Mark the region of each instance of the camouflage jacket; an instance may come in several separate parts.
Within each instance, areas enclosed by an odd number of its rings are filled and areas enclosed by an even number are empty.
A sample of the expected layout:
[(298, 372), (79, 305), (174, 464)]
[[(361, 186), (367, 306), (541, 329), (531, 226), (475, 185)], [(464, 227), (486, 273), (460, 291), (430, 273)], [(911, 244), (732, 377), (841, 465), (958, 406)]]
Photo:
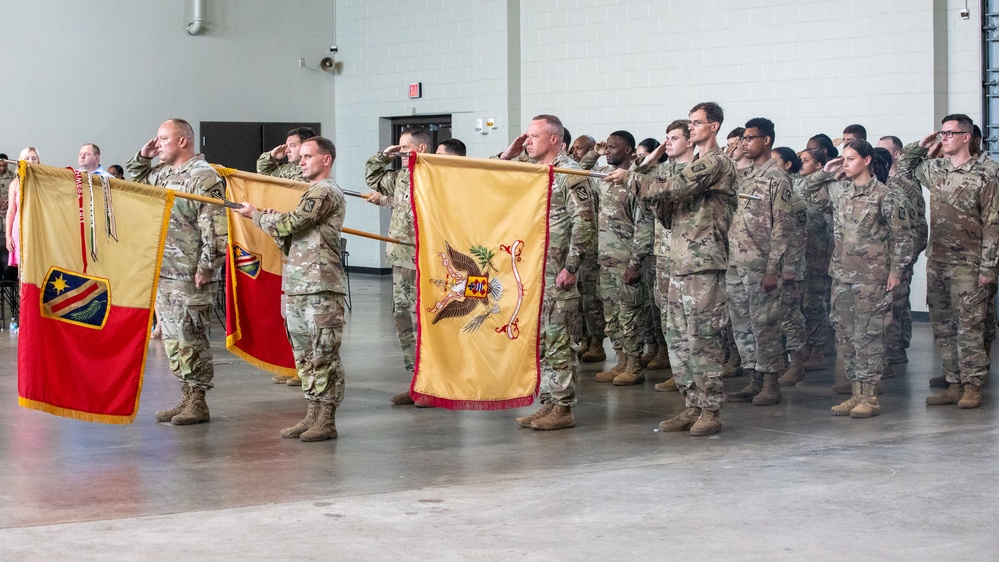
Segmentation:
[[(549, 207), (549, 240), (545, 273), (545, 299), (559, 300), (578, 297), (578, 284), (569, 289), (557, 288), (555, 281), (557, 276), (567, 265), (578, 269), (585, 251), (596, 246), (595, 212), (592, 194), (593, 188), (590, 178), (579, 176), (555, 173)], [(579, 168), (578, 164), (562, 151), (551, 165), (558, 168)]]
[(718, 147), (698, 156), (678, 173), (671, 176), (639, 176), (638, 185), (640, 197), (648, 201), (653, 207), (661, 201), (671, 204), (672, 244), (670, 250), (670, 275), (673, 276), (728, 269), (728, 233), (736, 201), (736, 171), (733, 163)]
[(899, 173), (915, 179), (930, 192), (930, 232), (926, 254), (927, 260), (958, 265), (978, 266), (981, 275), (993, 276), (997, 261), (997, 247), (999, 240), (999, 179), (985, 166), (973, 158), (956, 169), (947, 159), (926, 159), (927, 150), (912, 142), (905, 147), (898, 166)]
[(269, 151), (263, 153), (258, 159), (256, 163), (256, 169), (258, 174), (266, 175), (286, 179), (298, 181), (305, 181), (301, 173), (301, 170), (298, 164), (288, 163), (281, 164), (278, 160), (274, 159)]
[[(669, 203), (662, 199), (649, 206), (650, 213), (654, 218), (654, 247), (653, 252), (655, 256), (668, 258), (670, 251), (670, 244), (672, 237), (671, 225), (672, 217), (672, 211)], [(678, 174), (682, 171), (687, 164), (669, 161), (656, 164), (646, 175), (664, 178)]]
[(824, 276), (829, 274), (829, 266), (834, 243), (833, 238), (833, 225), (832, 214), (823, 210), (829, 207), (828, 183), (824, 183), (814, 192), (806, 198), (803, 192), (806, 177), (798, 176), (793, 179), (794, 190), (805, 200), (807, 219), (807, 236), (805, 252), (806, 276)]
[[(175, 197), (164, 247), (160, 278), (193, 282), (197, 272), (215, 281), (221, 280), (221, 267), (224, 263), (227, 250), (227, 225), (224, 207)], [(221, 178), (200, 153), (174, 169), (162, 163), (151, 167), (151, 160), (136, 154), (125, 166), (133, 181), (223, 200), (224, 186)]]
[(344, 272), (341, 260), (341, 234), (346, 205), (343, 192), (330, 177), (311, 186), (302, 196), (296, 209), (286, 213), (269, 213), (255, 212), (253, 222), (273, 238), (286, 256), (282, 280), (282, 288), (287, 295), (311, 294), (328, 291), (341, 294), (345, 293)]
[(913, 260), (909, 267), (914, 266), (919, 254), (925, 250), (928, 239), (928, 225), (926, 217), (926, 207), (921, 187), (914, 180), (902, 174), (897, 174), (888, 179), (886, 185), (891, 193), (900, 200), (908, 207), (910, 223), (913, 230), (914, 248)]
[(739, 173), (738, 187), (741, 194), (754, 196), (760, 199), (740, 199), (729, 230), (729, 265), (741, 267), (764, 274), (780, 274), (795, 226), (792, 211), (792, 189), (789, 176), (778, 166), (776, 159), (771, 159), (761, 166), (752, 166)]
[[(900, 198), (894, 197), (885, 185), (873, 178), (865, 185), (856, 187), (852, 181), (836, 182), (831, 175), (822, 170), (805, 177), (803, 194), (824, 211), (831, 211), (833, 218), (835, 244), (830, 265), (830, 275), (839, 282), (865, 284), (886, 284), (889, 274), (894, 273), (901, 277), (904, 269), (914, 257), (914, 237), (909, 218), (909, 209)], [(815, 195), (826, 185), (829, 200), (822, 200)]]
[[(394, 158), (380, 152), (369, 158), (365, 166), (365, 180), (368, 187), (389, 198), (392, 211), (389, 228), (388, 236), (410, 243), (415, 243), (414, 219), (410, 195), (409, 170), (390, 170), (389, 166)], [(391, 265), (408, 269), (415, 269), (416, 252), (415, 247), (386, 243), (386, 257)]]
[(791, 216), (794, 226), (788, 247), (784, 257), (781, 275), (787, 277), (793, 276), (795, 281), (804, 281), (807, 273), (807, 261), (806, 257), (808, 230), (808, 205), (800, 190), (800, 183), (796, 188), (792, 180)]
[[(654, 235), (654, 221), (646, 205), (639, 200), (633, 189), (628, 184), (611, 184), (605, 181), (599, 181), (597, 202), (598, 226), (597, 241), (599, 266), (607, 268), (639, 267), (644, 259), (651, 254)], [(613, 168), (608, 165), (594, 171), (610, 172)]]

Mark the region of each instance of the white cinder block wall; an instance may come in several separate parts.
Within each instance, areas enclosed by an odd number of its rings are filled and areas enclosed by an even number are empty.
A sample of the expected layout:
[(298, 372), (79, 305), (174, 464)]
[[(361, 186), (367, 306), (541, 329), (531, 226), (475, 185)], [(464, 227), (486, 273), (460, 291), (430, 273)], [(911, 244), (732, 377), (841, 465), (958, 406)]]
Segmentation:
[[(203, 36), (189, 37), (183, 29), (191, 17), (189, 2), (55, 1), (23, 3), (5, 13), (6, 28), (0, 38), (4, 64), (0, 86), (0, 148), (13, 156), (23, 145), (36, 144), (49, 164), (74, 165), (79, 145), (92, 140), (102, 146), (107, 164), (128, 159), (168, 116), (181, 116), (193, 121), (318, 121), (338, 145), (337, 180), (347, 189), (363, 189), (363, 162), (379, 148), (379, 118), (417, 114), (453, 113), (454, 135), (468, 143), (471, 156), (488, 156), (502, 149), (536, 113), (553, 112), (575, 133), (603, 137), (614, 129), (626, 128), (639, 137), (662, 135), (664, 125), (699, 101), (716, 100), (726, 109), (725, 131), (754, 116), (767, 116), (777, 123), (778, 144), (799, 148), (816, 131), (836, 137), (847, 123), (862, 122), (873, 138), (892, 133), (909, 142), (936, 128), (943, 114), (961, 111), (981, 120), (980, 3), (970, 2), (971, 19), (960, 19), (963, 0), (549, 0), (543, 3), (514, 0), (284, 0), (215, 0), (206, 3), (208, 26)], [(351, 198), (346, 226), (384, 232), (388, 214)], [(385, 268), (380, 244), (352, 240), (352, 265)], [(339, 47), (340, 73), (311, 72), (297, 67), (301, 56), (313, 67), (335, 41)], [(473, 132), (476, 118), (496, 117), (501, 127), (485, 136)], [(925, 311), (924, 272), (917, 268), (913, 307)], [(408, 100), (408, 83), (423, 82), (424, 99)]]
[[(974, 4), (970, 20), (960, 19), (961, 0), (828, 1), (702, 0), (555, 0), (520, 3), (520, 75), (520, 123), (501, 129), (509, 140), (523, 129), (532, 114), (557, 113), (575, 135), (586, 133), (601, 139), (615, 129), (628, 129), (638, 138), (661, 137), (668, 121), (684, 116), (697, 101), (715, 100), (727, 110), (723, 133), (753, 117), (764, 116), (776, 121), (779, 145), (801, 149), (810, 135), (823, 131), (835, 139), (848, 123), (864, 123), (873, 141), (890, 133), (910, 142), (935, 129), (944, 112), (965, 112), (980, 121), (981, 111), (979, 12)], [(377, 57), (374, 73), (338, 81), (338, 132), (353, 131), (365, 141), (352, 137), (339, 169), (357, 177), (377, 138), (377, 117), (405, 114), (415, 105), (418, 113), (470, 111), (480, 117), (504, 106), (505, 82), (492, 80), (472, 87), (472, 98), (446, 96), (412, 104), (404, 99), (406, 83), (423, 80), (426, 93), (461, 90), (451, 83), (453, 75), (467, 75), (466, 59), (459, 54), (440, 55), (456, 34), (460, 39), (475, 28), (474, 39), (457, 41), (486, 57), (500, 73), (505, 67), (503, 40), (517, 36), (516, 29), (501, 30), (509, 3), (501, 0), (467, 3), (445, 0), (412, 3), (396, 1), (374, 3), (342, 0), (338, 31), (344, 44), (356, 40), (369, 46), (372, 34), (385, 53), (404, 40), (369, 20), (381, 18), (408, 22), (402, 29), (415, 56), (404, 54), (405, 64), (393, 72), (391, 63)], [(479, 141), (469, 145), (471, 155), (486, 156), (503, 146), (496, 138), (480, 139), (456, 116), (455, 136)], [(913, 308), (925, 311), (925, 274), (919, 266), (913, 293)], [(438, 71), (440, 84), (424, 77)], [(438, 21), (432, 33), (423, 25)]]

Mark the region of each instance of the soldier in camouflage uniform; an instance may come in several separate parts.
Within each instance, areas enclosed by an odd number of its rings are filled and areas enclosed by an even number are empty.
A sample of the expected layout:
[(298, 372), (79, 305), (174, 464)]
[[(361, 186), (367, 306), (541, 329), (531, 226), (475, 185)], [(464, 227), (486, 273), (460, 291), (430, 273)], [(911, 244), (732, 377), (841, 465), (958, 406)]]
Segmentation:
[(739, 193), (758, 199), (741, 198), (728, 233), (730, 249), (726, 283), (729, 300), (728, 307), (736, 343), (743, 366), (752, 379), (743, 390), (727, 395), (730, 402), (750, 402), (761, 407), (778, 404), (781, 396), (778, 380), (786, 365), (781, 338), (781, 276), (783, 269), (791, 265), (785, 259), (795, 228), (795, 218), (792, 212), (793, 193), (789, 176), (770, 155), (775, 135), (773, 123), (765, 118), (754, 118), (747, 122), (742, 141), (744, 154), (753, 164), (739, 175)]
[[(311, 128), (301, 127), (290, 130), (285, 143), (276, 147), (270, 151), (263, 153), (258, 159), (256, 165), (257, 173), (297, 181), (304, 181), (299, 165), (300, 153), (300, 147), (304, 141), (315, 136), (315, 132)], [(287, 157), (287, 162), (282, 164), (281, 161)]]
[[(997, 320), (996, 297), (999, 290), (999, 283), (994, 282), (989, 285), (989, 293), (986, 299), (986, 314), (983, 329), (983, 337), (986, 354), (991, 364), (991, 348), (997, 332)], [(999, 164), (981, 150), (982, 134), (978, 125), (974, 125), (970, 149), (971, 155), (975, 157), (979, 163), (994, 174), (999, 175)], [(931, 379), (930, 385), (935, 387), (934, 382), (939, 381), (939, 386), (947, 386), (946, 378), (941, 376)]]
[[(580, 347), (581, 354), (580, 359), (585, 362), (600, 362), (607, 359), (603, 344), (606, 336), (604, 309), (599, 293), (600, 267), (598, 263), (596, 238), (593, 246), (586, 249), (581, 260), (577, 282), (577, 287), (581, 297), (581, 315), (584, 338)], [(592, 170), (601, 155), (594, 150), (595, 141), (590, 136), (581, 136), (574, 141), (569, 155), (585, 170)], [(599, 209), (599, 191), (596, 180), (590, 180), (593, 209)], [(591, 229), (596, 232), (598, 227), (596, 214), (594, 214)], [(584, 154), (577, 158), (576, 154), (585, 150)]]
[[(400, 136), (399, 145), (390, 146), (368, 159), (365, 168), (365, 180), (369, 188), (376, 191), (366, 199), (373, 204), (391, 205), (392, 211), (388, 235), (404, 242), (415, 243), (414, 219), (410, 198), (408, 155), (413, 152), (426, 153), (431, 142), (431, 135), (424, 127), (415, 127), (404, 130)], [(387, 243), (386, 248), (387, 261), (392, 265), (393, 279), (393, 316), (406, 370), (412, 374), (415, 363), (416, 291), (415, 246)], [(411, 405), (415, 403), (408, 390), (392, 397), (391, 402), (396, 405)], [(403, 166), (397, 170), (390, 169), (391, 162), (401, 154)]]
[[(11, 182), (18, 176), (8, 164), (0, 163), (0, 229), (0, 251), (6, 251), (6, 230), (5, 223), (9, 200), (9, 189)], [(0, 272), (7, 266), (7, 257), (4, 255), (0, 257)], [(5, 154), (0, 154), (0, 160), (7, 160), (10, 158)]]
[[(573, 348), (580, 338), (579, 295), (576, 285), (582, 255), (587, 247), (594, 244), (596, 234), (592, 228), (594, 211), (589, 178), (556, 173), (549, 204), (548, 243), (544, 293), (541, 316), (541, 368), (540, 409), (531, 415), (516, 418), (518, 425), (538, 430), (553, 430), (575, 427), (575, 420), (571, 410), (576, 403), (576, 389), (578, 378), (577, 356)], [(541, 114), (532, 120), (526, 133), (516, 138), (499, 157), (508, 160), (518, 158), (524, 150), (531, 161), (560, 168), (580, 168), (562, 149), (563, 124), (556, 116)]]
[(736, 174), (734, 164), (719, 148), (716, 137), (723, 118), (722, 108), (712, 102), (697, 104), (690, 112), (690, 139), (698, 149), (698, 157), (675, 176), (650, 178), (619, 171), (612, 172), (607, 181), (622, 181), (636, 179), (639, 196), (655, 206), (660, 199), (670, 204), (672, 211), (672, 244), (670, 254), (670, 285), (667, 300), (667, 339), (676, 383), (686, 402), (687, 409), (675, 418), (662, 422), (659, 427), (661, 431), (688, 431), (695, 436), (709, 435), (721, 431), (719, 412), (725, 397), (721, 379), (724, 356), (722, 336), (727, 319), (727, 296), (724, 285), (725, 273), (728, 266), (728, 232), (736, 199)]
[(780, 386), (794, 386), (805, 378), (804, 364), (809, 354), (806, 323), (802, 309), (806, 267), (805, 253), (807, 244), (808, 225), (807, 218), (807, 204), (801, 193), (800, 187), (801, 182), (795, 183), (794, 178), (800, 168), (800, 162), (793, 150), (787, 147), (780, 147), (771, 152), (785, 171), (792, 175), (792, 212), (795, 227), (782, 266), (781, 326), (785, 341), (784, 347), (790, 358), (790, 362), (787, 369), (778, 380)]
[[(827, 304), (831, 289), (831, 278), (829, 274), (829, 264), (833, 242), (832, 216), (821, 211), (828, 198), (828, 191), (824, 187), (806, 199), (807, 231), (805, 261), (806, 266), (802, 310), (806, 324), (807, 338), (810, 354), (804, 365), (806, 371), (820, 370), (826, 368), (827, 362), (824, 352), (829, 346), (833, 331), (829, 321), (829, 310)], [(798, 154), (801, 161), (799, 176), (793, 180), (796, 192), (801, 193), (805, 179), (811, 174), (821, 170), (829, 158), (823, 149), (806, 149)], [(812, 203), (816, 199), (820, 200), (823, 205)]]
[[(822, 172), (813, 173), (806, 178), (803, 193), (824, 211), (833, 213), (835, 245), (829, 269), (834, 281), (831, 318), (836, 331), (837, 343), (847, 377), (851, 383), (852, 397), (831, 409), (833, 415), (867, 419), (881, 412), (875, 388), (881, 379), (884, 350), (884, 330), (891, 317), (892, 290), (899, 284), (905, 267), (913, 257), (913, 238), (909, 218), (909, 209), (903, 201), (895, 197), (871, 172), (887, 177), (888, 164), (877, 157), (872, 146), (864, 140), (854, 140), (843, 148), (843, 156), (827, 163)], [(834, 175), (842, 169), (850, 181), (836, 182)], [(828, 199), (816, 196), (824, 185), (828, 191)]]
[[(599, 296), (604, 308), (605, 331), (611, 339), (617, 358), (617, 364), (612, 368), (596, 375), (597, 382), (612, 382), (619, 386), (643, 383), (645, 379), (640, 363), (643, 335), (643, 313), (647, 300), (640, 283), (640, 270), (643, 259), (651, 250), (651, 237), (640, 235), (644, 231), (652, 233), (651, 216), (646, 213), (633, 190), (626, 186), (600, 181), (598, 185), (598, 232), (597, 236), (598, 262), (600, 267)], [(606, 154), (608, 165), (594, 169), (599, 172), (608, 172), (613, 169), (630, 169), (634, 161), (635, 138), (626, 131), (616, 131), (610, 134), (606, 142), (599, 145), (601, 154)], [(649, 244), (641, 243), (644, 238)]]
[[(227, 234), (226, 215), (222, 206), (188, 200), (177, 197), (174, 202), (164, 246), (156, 304), (164, 346), (171, 370), (182, 382), (182, 401), (174, 408), (154, 413), (158, 421), (184, 425), (208, 422), (211, 416), (205, 398), (205, 392), (213, 387), (213, 367), (207, 332), (211, 319), (211, 311), (226, 253)], [(195, 154), (193, 129), (187, 121), (173, 118), (160, 125), (156, 137), (145, 144), (126, 166), (133, 181), (223, 200), (224, 188), (221, 178), (201, 154)], [(150, 161), (158, 155), (161, 162), (153, 168)]]
[[(914, 249), (912, 261), (905, 266), (900, 283), (893, 291), (892, 314), (892, 321), (886, 329), (886, 360), (890, 365), (908, 363), (906, 351), (911, 338), (912, 319), (910, 298), (912, 278), (915, 264), (920, 253), (925, 250), (928, 237), (928, 226), (925, 215), (925, 202), (920, 185), (905, 175), (896, 173), (887, 180), (886, 187), (898, 200), (903, 201), (909, 210), (909, 220), (913, 231)], [(890, 152), (886, 150), (886, 158), (893, 158)]]
[[(648, 208), (655, 220), (653, 250), (656, 266), (654, 270), (655, 280), (653, 291), (659, 317), (658, 325), (662, 335), (656, 359), (650, 364), (650, 368), (659, 368), (672, 369), (668, 357), (668, 346), (665, 339), (667, 320), (667, 306), (670, 281), (670, 251), (672, 235), (671, 226), (673, 212), (669, 203), (664, 200), (660, 200)], [(689, 120), (681, 119), (674, 121), (667, 126), (666, 139), (641, 163), (645, 166), (655, 164), (663, 153), (667, 155), (668, 160), (659, 164), (645, 174), (651, 177), (665, 179), (678, 175), (694, 158), (693, 145), (690, 140)], [(667, 380), (654, 386), (655, 390), (665, 392), (678, 391), (675, 377), (671, 375)], [(660, 360), (662, 367), (652, 367)], [(637, 169), (642, 174), (642, 166)]]
[[(973, 124), (965, 114), (955, 114), (944, 117), (941, 130), (905, 147), (905, 153), (899, 164), (900, 173), (916, 178), (930, 193), (930, 232), (927, 251), (927, 300), (935, 339), (942, 357), (944, 374), (949, 386), (939, 394), (926, 398), (927, 405), (957, 404), (959, 408), (977, 408), (981, 402), (981, 387), (984, 383), (989, 363), (984, 347), (983, 326), (990, 283), (995, 282), (999, 236), (999, 178), (970, 154), (969, 145)], [(943, 159), (927, 159), (926, 154), (939, 135)]]
[(343, 193), (330, 176), (331, 167), (335, 158), (335, 147), (331, 141), (322, 137), (312, 137), (300, 146), (300, 166), (303, 178), (312, 183), (294, 210), (286, 213), (262, 212), (246, 202), (238, 212), (273, 237), (286, 256), (281, 288), (286, 296), (285, 307), (286, 327), (293, 350), (297, 369), (308, 405), (306, 417), (296, 425), (281, 431), (282, 437), (311, 442), (336, 439), (335, 412), (344, 398), (344, 374), (339, 355), (344, 324), (345, 292), (340, 240), (346, 205)]

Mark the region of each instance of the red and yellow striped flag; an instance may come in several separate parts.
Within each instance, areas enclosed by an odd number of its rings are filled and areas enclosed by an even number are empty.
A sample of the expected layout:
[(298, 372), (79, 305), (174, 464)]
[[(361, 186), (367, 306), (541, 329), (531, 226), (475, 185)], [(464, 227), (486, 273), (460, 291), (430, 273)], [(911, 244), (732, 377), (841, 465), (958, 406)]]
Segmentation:
[(138, 407), (163, 246), (174, 196), (169, 190), (52, 167), (21, 162), (19, 170), (21, 186), (21, 299), (18, 351), (18, 389), (20, 406), (86, 421), (119, 424), (132, 423)]
[[(274, 239), (253, 224), (251, 220), (234, 213), (228, 212), (229, 240), (226, 273), (226, 291), (227, 309), (226, 322), (226, 348), (249, 363), (274, 374), (297, 375), (292, 348), (287, 337), (282, 311), (282, 274), (283, 254)], [(214, 166), (227, 184), (227, 199), (236, 202), (249, 201), (259, 208), (270, 208), (280, 212), (292, 211), (298, 204), (303, 192), (308, 189), (308, 184)]]
[(547, 241), (547, 213), (552, 175), (550, 167), (514, 162), (419, 154), (409, 160), (417, 244), (417, 309), (418, 325), (415, 375), (410, 394), (423, 403), (451, 409), (505, 409), (530, 405), (539, 390), (539, 331)]

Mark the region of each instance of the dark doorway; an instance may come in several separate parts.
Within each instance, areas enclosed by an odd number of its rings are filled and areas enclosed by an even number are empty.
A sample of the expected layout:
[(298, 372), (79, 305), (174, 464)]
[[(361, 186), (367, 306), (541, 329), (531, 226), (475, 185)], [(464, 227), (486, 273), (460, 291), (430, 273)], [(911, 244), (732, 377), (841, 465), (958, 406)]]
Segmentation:
[[(452, 117), (449, 113), (439, 115), (428, 115), (393, 117), (381, 118), (380, 129), (381, 133), (380, 138), (382, 148), (398, 144), (402, 131), (408, 127), (414, 127), (418, 126), (427, 128), (431, 135), (432, 142), (428, 150), (431, 153), (435, 152), (438, 144), (442, 141), (452, 138)], [(395, 166), (401, 165), (401, 159), (396, 159)]]
[(247, 171), (256, 172), (256, 162), (261, 154), (285, 142), (289, 130), (299, 127), (310, 127), (318, 134), (322, 134), (320, 123), (272, 122), (200, 122), (201, 150), (208, 162)]

